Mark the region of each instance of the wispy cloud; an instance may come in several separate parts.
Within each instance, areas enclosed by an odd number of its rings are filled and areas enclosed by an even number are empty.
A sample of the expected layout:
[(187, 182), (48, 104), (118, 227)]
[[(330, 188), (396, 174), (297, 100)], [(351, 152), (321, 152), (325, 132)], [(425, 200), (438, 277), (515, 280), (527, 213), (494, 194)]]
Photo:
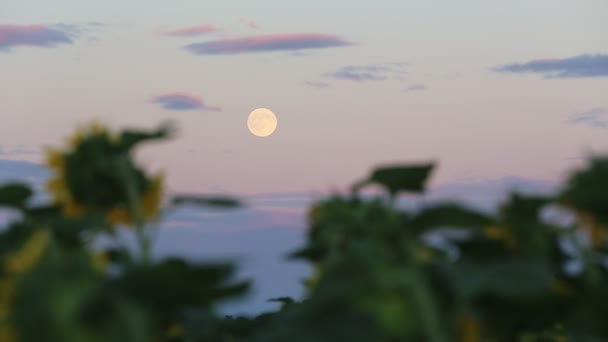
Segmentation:
[(545, 59), (535, 60), (524, 63), (517, 63), (504, 65), (493, 68), (494, 71), (506, 73), (535, 73), (544, 75), (545, 78), (574, 78), (597, 77), (608, 77), (608, 55), (602, 54), (584, 54), (562, 59)]
[(214, 25), (207, 24), (202, 25), (194, 26), (170, 30), (165, 30), (160, 32), (161, 35), (172, 36), (190, 37), (202, 35), (222, 30)]
[(152, 102), (160, 105), (164, 108), (170, 110), (182, 111), (191, 110), (222, 111), (220, 107), (206, 105), (203, 100), (199, 97), (194, 95), (183, 92), (176, 92), (174, 93), (170, 93), (158, 95), (152, 98)]
[(336, 78), (334, 79), (353, 81), (382, 81), (392, 79), (403, 79), (405, 74), (408, 73), (404, 70), (406, 63), (384, 63), (386, 64), (353, 65), (345, 66), (337, 70), (322, 74), (323, 77)]
[(404, 89), (405, 92), (424, 91), (429, 89), (428, 88), (425, 84), (417, 83), (418, 84), (414, 84)]
[(602, 108), (598, 107), (587, 111), (575, 114), (568, 119), (567, 122), (573, 124), (581, 124), (599, 128), (608, 128), (608, 108)]
[(293, 34), (285, 34), (263, 35), (229, 39), (225, 39), (199, 43), (191, 44), (184, 47), (187, 51), (195, 54), (210, 55), (237, 54), (282, 51), (293, 51), (307, 49), (318, 49), (354, 45), (352, 43), (334, 35), (319, 33), (297, 33)]
[(50, 48), (63, 44), (73, 44), (72, 35), (74, 26), (62, 24), (52, 25), (14, 25), (0, 24), (0, 51), (5, 50), (9, 50), (14, 47), (21, 46), (29, 46)]

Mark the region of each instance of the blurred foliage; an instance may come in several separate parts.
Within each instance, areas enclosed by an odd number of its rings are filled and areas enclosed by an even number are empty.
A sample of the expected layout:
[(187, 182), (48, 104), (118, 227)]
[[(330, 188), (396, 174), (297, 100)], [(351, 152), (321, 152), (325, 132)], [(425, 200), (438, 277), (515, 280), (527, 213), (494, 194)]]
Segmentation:
[[(20, 211), (20, 218), (0, 231), (0, 341), (156, 341), (183, 340), (187, 335), (183, 327), (192, 320), (185, 313), (195, 310), (219, 321), (216, 310), (218, 301), (239, 296), (246, 292), (249, 283), (234, 280), (234, 264), (196, 263), (175, 258), (155, 260), (151, 257), (151, 245), (156, 231), (155, 224), (161, 213), (162, 176), (152, 176), (136, 163), (133, 157), (134, 151), (141, 143), (168, 138), (172, 130), (166, 125), (150, 132), (130, 130), (114, 132), (96, 122), (78, 130), (65, 149), (49, 149), (47, 161), (53, 174), (48, 186), (53, 203), (41, 205), (29, 204), (33, 191), (25, 184), (9, 184), (0, 186), (0, 206)], [(127, 249), (118, 229), (125, 229), (137, 236), (137, 249)], [(237, 202), (214, 198), (199, 205), (232, 206)], [(102, 248), (95, 245), (95, 241), (103, 236), (113, 242)]]
[[(291, 257), (309, 262), (315, 271), (305, 280), (306, 293), (300, 301), (285, 296), (268, 299), (281, 305), (279, 310), (252, 317), (221, 316), (216, 310), (219, 302), (246, 294), (250, 283), (235, 279), (235, 265), (228, 263), (206, 263), (176, 258), (152, 259), (157, 219), (162, 216), (163, 196), (162, 175), (152, 175), (133, 159), (134, 150), (143, 143), (170, 138), (172, 130), (168, 125), (152, 131), (125, 130), (116, 133), (97, 123), (79, 129), (65, 149), (49, 149), (48, 162), (53, 174), (48, 186), (53, 202), (33, 205), (34, 190), (23, 184), (0, 185), (0, 207), (19, 212), (19, 217), (0, 232), (0, 341), (293, 341), (608, 341), (608, 327), (602, 319), (608, 315), (608, 159), (593, 158), (587, 167), (572, 174), (559, 193), (549, 197), (512, 193), (493, 216), (454, 202), (436, 203), (411, 211), (398, 207), (397, 195), (423, 194), (434, 164), (384, 166), (372, 171), (369, 176), (353, 185), (351, 194), (331, 196), (314, 204), (309, 211), (309, 228), (305, 245), (292, 253)], [(231, 197), (191, 195), (169, 197), (164, 206), (189, 204), (208, 207), (237, 208), (243, 203)], [(545, 218), (544, 211), (557, 208), (575, 219), (562, 222)], [(137, 248), (126, 248), (120, 229), (136, 236)], [(368, 184), (382, 187), (384, 192), (374, 197), (361, 193)], [(108, 238), (112, 243), (104, 247), (94, 245), (98, 238)]]
[[(394, 166), (377, 169), (366, 179), (355, 184), (351, 195), (331, 197), (315, 204), (309, 212), (310, 225), (307, 244), (291, 256), (309, 261), (316, 271), (307, 281), (308, 292), (303, 301), (287, 307), (254, 336), (257, 341), (608, 341), (608, 330), (602, 320), (608, 309), (606, 294), (608, 287), (606, 226), (608, 195), (608, 159), (592, 159), (588, 167), (573, 174), (562, 191), (554, 196), (537, 196), (512, 193), (496, 215), (487, 215), (457, 203), (436, 203), (417, 210), (405, 210), (395, 205), (398, 193), (422, 193), (433, 165)], [(551, 222), (543, 217), (543, 211), (552, 206), (577, 217), (574, 222)], [(385, 188), (385, 194), (373, 198), (360, 194), (363, 187), (372, 184)], [(579, 273), (565, 266), (572, 263), (581, 265)]]

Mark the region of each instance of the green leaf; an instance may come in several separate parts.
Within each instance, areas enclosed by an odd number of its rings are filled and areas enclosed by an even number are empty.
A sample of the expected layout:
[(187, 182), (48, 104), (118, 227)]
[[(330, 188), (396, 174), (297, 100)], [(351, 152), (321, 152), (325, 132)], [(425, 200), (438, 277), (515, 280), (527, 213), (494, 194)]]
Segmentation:
[(325, 249), (318, 246), (313, 245), (311, 246), (305, 247), (297, 250), (289, 254), (288, 257), (290, 259), (305, 259), (311, 261), (319, 261), (323, 257), (325, 253)]
[(54, 233), (55, 238), (67, 246), (74, 245), (78, 245), (85, 242), (87, 237), (87, 233), (95, 232), (95, 234), (104, 230), (110, 231), (112, 228), (107, 222), (105, 216), (99, 213), (88, 213), (87, 215), (77, 218), (71, 218), (59, 217), (53, 220), (50, 220), (50, 226)]
[(420, 212), (408, 222), (408, 228), (412, 228), (419, 232), (434, 228), (445, 227), (481, 228), (491, 223), (493, 218), (464, 207), (458, 204), (447, 203), (433, 206), (424, 209)]
[[(82, 302), (82, 308), (79, 313), (79, 320), (81, 325), (85, 328), (88, 333), (87, 337), (92, 341), (139, 341), (143, 342), (152, 340), (153, 325), (149, 316), (142, 307), (137, 305), (114, 288), (110, 286), (100, 286), (86, 300)], [(97, 339), (90, 339), (93, 335)], [(104, 282), (99, 285), (106, 285)]]
[(212, 309), (214, 304), (219, 300), (238, 296), (243, 294), (249, 287), (248, 282), (232, 282), (234, 267), (230, 264), (207, 264), (200, 265), (192, 264), (178, 258), (171, 258), (152, 265), (136, 265), (127, 269), (123, 275), (116, 280), (116, 285), (130, 297), (140, 304), (156, 313), (163, 322), (170, 322), (176, 319), (180, 311), (186, 308)]
[(172, 198), (171, 202), (175, 205), (186, 204), (191, 204), (208, 207), (234, 208), (243, 206), (243, 204), (237, 199), (231, 197), (221, 196), (208, 196), (186, 195), (179, 195)]
[(554, 251), (553, 243), (556, 230), (551, 226), (547, 225), (540, 221), (540, 213), (543, 208), (551, 203), (551, 198), (540, 196), (525, 196), (517, 194), (511, 194), (509, 200), (501, 206), (501, 214), (499, 225), (505, 227), (517, 242), (517, 248), (520, 253), (529, 256), (535, 255), (539, 256), (541, 255), (549, 257)]
[(259, 331), (263, 331), (267, 330), (267, 325), (273, 320), (276, 315), (275, 313), (263, 313), (255, 317), (231, 316), (226, 316), (222, 318), (218, 318), (208, 311), (194, 310), (185, 310), (182, 320), (184, 335), (179, 341), (211, 341), (226, 342), (249, 341), (254, 341), (254, 335)]
[(508, 220), (516, 219), (518, 223), (525, 222), (538, 221), (539, 217), (539, 213), (542, 209), (542, 208), (551, 203), (552, 198), (544, 196), (535, 196), (523, 195), (515, 193), (511, 193), (507, 201), (501, 207), (501, 214)]
[(30, 208), (25, 212), (28, 218), (37, 224), (48, 228), (52, 230), (56, 239), (60, 242), (70, 245), (78, 245), (85, 242), (88, 233), (97, 233), (105, 230), (110, 231), (113, 227), (107, 222), (107, 218), (105, 214), (101, 212), (87, 212), (86, 215), (79, 217), (68, 217), (64, 216), (60, 207), (54, 205), (50, 206), (41, 206)]
[(293, 298), (289, 297), (279, 297), (275, 298), (271, 298), (266, 301), (271, 302), (276, 302), (284, 304), (290, 304), (295, 302)]
[(125, 150), (129, 150), (138, 143), (150, 140), (155, 140), (170, 137), (175, 130), (172, 124), (168, 123), (162, 125), (157, 129), (153, 131), (129, 130), (125, 130), (121, 133), (120, 140), (120, 147)]
[(507, 259), (493, 262), (482, 262), (464, 261), (451, 266), (447, 271), (451, 276), (453, 285), (462, 296), (470, 298), (481, 295), (494, 295), (506, 298), (517, 298), (538, 295), (549, 290), (553, 278), (551, 269), (546, 262), (530, 259)]
[(25, 206), (25, 202), (29, 199), (32, 194), (30, 187), (24, 184), (9, 184), (0, 186), (0, 206), (12, 207), (17, 208), (22, 208)]
[(62, 213), (62, 208), (58, 205), (49, 205), (39, 206), (28, 208), (26, 214), (30, 217), (34, 218), (41, 221), (53, 220), (57, 218), (62, 216), (63, 212)]
[[(90, 254), (82, 248), (74, 248), (66, 249), (51, 241), (45, 248), (45, 252), (35, 264), (18, 278), (18, 284), (12, 297), (11, 320), (19, 334), (19, 341), (103, 341), (109, 338), (98, 338), (100, 320), (96, 320), (96, 326), (86, 326), (82, 320), (82, 313), (90, 299), (94, 297), (100, 286), (101, 278), (90, 262)], [(116, 335), (110, 340), (123, 340), (120, 335)], [(115, 315), (108, 315), (106, 319), (113, 319)], [(122, 323), (121, 319), (115, 323)]]
[(425, 164), (421, 165), (392, 166), (380, 168), (373, 171), (370, 180), (383, 186), (393, 195), (401, 191), (420, 193), (424, 192), (426, 181), (434, 167), (434, 164)]
[(600, 219), (604, 222), (608, 222), (608, 158), (596, 158), (591, 161), (589, 167), (574, 174), (569, 180), (566, 188), (561, 195), (561, 200), (566, 204), (575, 208), (595, 214)]

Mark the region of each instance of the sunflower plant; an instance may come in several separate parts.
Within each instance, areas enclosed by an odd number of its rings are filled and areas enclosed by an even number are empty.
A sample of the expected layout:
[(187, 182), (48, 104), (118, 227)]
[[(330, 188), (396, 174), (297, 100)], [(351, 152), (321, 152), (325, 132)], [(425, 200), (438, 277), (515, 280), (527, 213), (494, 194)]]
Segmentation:
[[(162, 173), (150, 173), (132, 157), (141, 143), (171, 137), (172, 129), (167, 125), (151, 131), (122, 130), (116, 132), (96, 122), (79, 128), (64, 147), (48, 149), (47, 162), (52, 174), (47, 187), (52, 201), (38, 205), (32, 188), (25, 184), (0, 184), (0, 209), (15, 211), (17, 218), (0, 231), (0, 341), (59, 341), (202, 342), (337, 341), (522, 341), (607, 341), (608, 329), (603, 319), (608, 313), (608, 158), (593, 158), (587, 167), (572, 173), (558, 193), (550, 195), (512, 194), (493, 213), (481, 212), (455, 201), (426, 204), (414, 210), (400, 207), (396, 197), (402, 194), (424, 195), (434, 164), (385, 166), (374, 170), (363, 180), (355, 183), (350, 194), (332, 196), (313, 204), (309, 212), (309, 225), (304, 245), (290, 256), (310, 263), (314, 271), (307, 281), (305, 297), (295, 300), (278, 295), (272, 301), (283, 303), (279, 310), (254, 317), (220, 317), (216, 306), (221, 300), (235, 298), (247, 292), (249, 282), (234, 280), (234, 264), (195, 262), (178, 258), (151, 258), (155, 222), (169, 207), (186, 204), (237, 208), (241, 203), (232, 198), (191, 195), (165, 196)], [(542, 216), (547, 208), (557, 207), (573, 219), (560, 222)], [(139, 247), (133, 251), (122, 244), (120, 231), (138, 236)], [(385, 190), (376, 196), (363, 195), (362, 190), (371, 183)], [(110, 236), (115, 243), (101, 248), (94, 241), (101, 237)]]
[[(134, 160), (134, 154), (141, 143), (165, 139), (173, 135), (172, 125), (163, 125), (154, 130), (128, 130), (114, 131), (97, 122), (79, 128), (64, 147), (47, 149), (47, 164), (52, 173), (47, 185), (50, 202), (31, 201), (36, 193), (26, 184), (0, 184), (0, 209), (16, 210), (18, 218), (0, 231), (0, 341), (142, 341), (182, 340), (185, 326), (192, 315), (216, 317), (216, 303), (220, 300), (241, 295), (248, 289), (248, 282), (233, 279), (234, 267), (231, 263), (201, 263), (175, 258), (151, 258), (155, 221), (161, 217), (164, 207), (191, 203), (206, 206), (237, 207), (240, 203), (232, 198), (183, 195), (164, 201), (163, 174), (149, 172)], [(117, 234), (119, 230), (136, 235), (139, 248), (130, 248), (121, 240), (125, 234)], [(101, 237), (110, 237), (114, 243), (100, 247), (95, 243)]]
[(146, 141), (162, 139), (171, 136), (171, 126), (163, 126), (152, 132), (131, 131), (113, 132), (98, 122), (82, 127), (70, 138), (65, 149), (47, 148), (47, 164), (53, 173), (53, 177), (48, 181), (47, 188), (53, 199), (54, 203), (60, 207), (66, 217), (80, 217), (92, 213), (102, 214), (111, 225), (123, 225), (135, 227), (142, 254), (145, 258), (149, 257), (149, 239), (143, 227), (158, 217), (162, 198), (163, 174), (150, 175), (133, 161), (133, 150), (139, 144)]
[[(552, 195), (512, 194), (492, 213), (480, 212), (458, 202), (433, 203), (414, 210), (399, 207), (395, 199), (400, 194), (423, 194), (433, 165), (397, 165), (378, 168), (362, 181), (356, 182), (350, 195), (336, 195), (314, 204), (309, 213), (309, 228), (305, 245), (291, 256), (311, 262), (314, 270), (305, 298), (277, 313), (250, 335), (253, 341), (419, 341), (445, 342), (518, 341), (524, 342), (559, 341), (606, 341), (608, 334), (604, 318), (608, 312), (608, 214), (608, 158), (593, 158), (586, 168), (574, 172), (560, 191)], [(547, 208), (559, 208), (562, 215), (575, 217), (571, 220), (546, 219)], [(362, 189), (372, 183), (386, 190), (376, 197), (361, 194)]]

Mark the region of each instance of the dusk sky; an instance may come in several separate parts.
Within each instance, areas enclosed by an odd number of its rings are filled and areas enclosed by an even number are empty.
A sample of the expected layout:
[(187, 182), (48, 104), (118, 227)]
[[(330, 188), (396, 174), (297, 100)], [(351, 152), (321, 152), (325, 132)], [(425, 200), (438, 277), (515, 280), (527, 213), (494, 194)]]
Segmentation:
[[(114, 127), (153, 128), (165, 120), (174, 120), (180, 132), (170, 143), (147, 145), (137, 157), (153, 170), (165, 169), (170, 192), (226, 193), (244, 197), (252, 207), (231, 214), (184, 211), (168, 218), (159, 250), (165, 253), (183, 253), (194, 256), (250, 257), (246, 275), (277, 278), (262, 284), (248, 306), (262, 308), (265, 297), (297, 295), (305, 267), (283, 262), (282, 255), (302, 244), (304, 213), (311, 199), (333, 190), (341, 190), (367, 174), (374, 165), (398, 162), (439, 161), (432, 180), (433, 194), (471, 197), (480, 204), (494, 198), (509, 185), (528, 185), (547, 190), (592, 153), (608, 153), (608, 0), (417, 1), (395, 0), (358, 1), (202, 1), (194, 0), (164, 1), (0, 0), (0, 180), (24, 178), (38, 184), (45, 175), (36, 164), (43, 161), (43, 146), (59, 146), (77, 125), (96, 118)], [(259, 106), (271, 109), (278, 117), (278, 127), (272, 136), (257, 138), (247, 130), (247, 115)], [(208, 243), (197, 249), (196, 238)]]

